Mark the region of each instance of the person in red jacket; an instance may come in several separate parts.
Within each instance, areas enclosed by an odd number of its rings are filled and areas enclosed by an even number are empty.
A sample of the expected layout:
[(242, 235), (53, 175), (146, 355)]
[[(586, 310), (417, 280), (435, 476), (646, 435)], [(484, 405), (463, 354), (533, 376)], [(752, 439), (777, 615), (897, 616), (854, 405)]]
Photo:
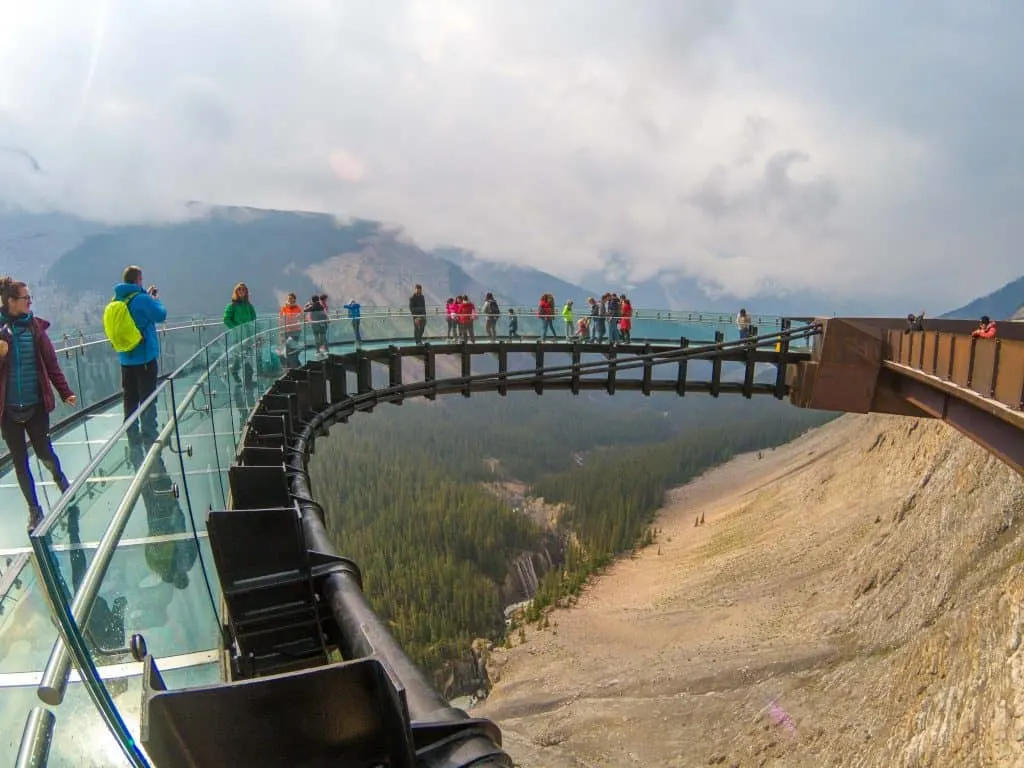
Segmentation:
[(989, 316), (985, 315), (981, 317), (978, 328), (971, 333), (972, 337), (990, 339), (995, 338), (996, 334), (996, 323), (990, 320)]
[(633, 309), (630, 301), (624, 294), (621, 298), (620, 306), (621, 318), (619, 322), (620, 338), (628, 344), (631, 340), (631, 336)]
[(461, 326), (461, 331), (462, 339), (471, 341), (475, 343), (475, 329), (474, 325), (477, 314), (476, 308), (469, 296), (463, 295), (459, 304), (459, 319)]
[(31, 310), (31, 296), (25, 283), (4, 276), (0, 281), (0, 423), (3, 438), (8, 447), (21, 491), (29, 507), (29, 530), (33, 530), (43, 517), (29, 463), (28, 446), (30, 442), (39, 461), (48, 469), (61, 492), (65, 491), (69, 484), (51, 443), (49, 415), (56, 405), (52, 387), (56, 388), (63, 402), (73, 407), (77, 400), (60, 368), (54, 347), (46, 332), (50, 325), (47, 321), (34, 316)]
[(537, 316), (541, 321), (542, 325), (542, 340), (546, 340), (549, 329), (553, 339), (558, 339), (553, 323), (555, 310), (555, 303), (553, 295), (549, 293), (545, 293), (540, 297), (538, 305)]

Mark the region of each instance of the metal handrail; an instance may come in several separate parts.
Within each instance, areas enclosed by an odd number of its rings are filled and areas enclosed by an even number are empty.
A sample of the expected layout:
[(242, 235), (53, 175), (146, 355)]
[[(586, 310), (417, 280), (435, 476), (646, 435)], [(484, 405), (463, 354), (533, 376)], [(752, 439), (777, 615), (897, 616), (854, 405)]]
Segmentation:
[[(96, 548), (93, 558), (73, 599), (71, 607), (73, 621), (78, 625), (86, 622), (95, 602), (101, 583), (152, 465), (202, 386), (209, 378), (210, 372), (235, 350), (251, 344), (260, 336), (279, 333), (279, 329), (275, 327), (261, 330), (231, 346), (211, 364), (206, 366), (162, 429), (134, 476)], [(37, 541), (41, 541), (60, 517), (76, 493), (137, 417), (197, 358), (230, 334), (230, 329), (209, 341), (165, 379), (104, 444), (85, 470), (77, 476), (51, 512), (30, 536), (38, 557)], [(61, 703), (65, 694), (70, 668), (70, 655), (64, 642), (59, 637), (51, 651), (36, 693), (43, 702), (55, 706)], [(52, 611), (58, 613), (48, 590), (44, 590)]]
[[(703, 312), (649, 308), (634, 308), (633, 319), (637, 320), (672, 323), (685, 323), (689, 325), (732, 325), (732, 316), (725, 313)], [(398, 317), (410, 317), (408, 307), (363, 307), (360, 320), (370, 320)], [(223, 319), (201, 318), (157, 328), (161, 334), (197, 328), (222, 327)], [(109, 344), (105, 337), (70, 344), (56, 348), (57, 353), (70, 354)], [(342, 323), (349, 320), (342, 309), (336, 307), (331, 309), (330, 323)], [(525, 305), (511, 305), (506, 307), (514, 309), (522, 315), (527, 312), (531, 318), (536, 307)], [(750, 315), (754, 325), (764, 324), (764, 319), (781, 320), (781, 317), (766, 315)], [(441, 315), (445, 308), (440, 305), (431, 305), (427, 307), (428, 315)], [(276, 322), (277, 315), (269, 313), (257, 316), (257, 322)], [(85, 414), (80, 410), (70, 415), (63, 423), (74, 424)], [(9, 456), (7, 451), (0, 447), (0, 468)], [(54, 431), (59, 431), (61, 425), (54, 425)], [(268, 327), (265, 331), (277, 330), (276, 325), (273, 329)], [(581, 311), (578, 315), (582, 317), (586, 313)], [(184, 365), (195, 359), (194, 355)], [(112, 392), (111, 398), (118, 393)]]
[(16, 761), (16, 768), (46, 768), (56, 719), (54, 713), (41, 707), (35, 707), (30, 712), (23, 731), (23, 735)]
[[(277, 328), (259, 331), (231, 346), (210, 365), (206, 366), (162, 429), (137, 471), (96, 548), (93, 558), (73, 599), (71, 608), (74, 622), (79, 625), (85, 622), (93, 607), (100, 585), (151, 467), (172, 433), (214, 368), (234, 350), (252, 343), (260, 335), (278, 332)], [(60, 517), (74, 496), (138, 415), (198, 357), (227, 336), (231, 331), (226, 331), (207, 343), (163, 381), (135, 412), (103, 445), (97, 455), (85, 470), (77, 476), (51, 512), (30, 535), (38, 555), (37, 540), (42, 540)], [(70, 665), (70, 658), (65, 643), (59, 638), (53, 646), (37, 691), (40, 699), (49, 705), (58, 705), (64, 697)], [(52, 597), (46, 592), (53, 609)]]
[[(157, 324), (157, 333), (165, 333), (174, 331), (223, 325), (223, 321), (215, 321), (211, 319), (198, 321)], [(101, 335), (97, 337), (70, 343), (63, 346), (55, 346), (57, 353), (65, 353), (100, 345), (108, 345), (110, 340)], [(66, 333), (58, 340), (63, 342), (64, 338), (72, 335)]]
[[(666, 322), (685, 322), (689, 324), (732, 325), (736, 317), (729, 312), (682, 310), (648, 307), (633, 307), (633, 320), (650, 320)], [(201, 316), (190, 320), (177, 319), (158, 326), (161, 333), (200, 327), (211, 327), (224, 325), (222, 318)], [(361, 319), (373, 319), (400, 316), (411, 316), (407, 306), (388, 307), (382, 306), (361, 306)], [(71, 352), (76, 350), (109, 343), (98, 331), (87, 340), (56, 347), (57, 352)], [(535, 305), (513, 304), (503, 307), (502, 317), (507, 316), (507, 309), (514, 309), (520, 317), (527, 312), (530, 316), (537, 310)], [(754, 325), (764, 324), (765, 320), (779, 320), (784, 316), (767, 314), (753, 315), (749, 316)], [(329, 310), (330, 320), (345, 320), (349, 319), (342, 308), (335, 306)], [(442, 315), (445, 311), (445, 305), (427, 305), (426, 309), (427, 315)], [(278, 313), (257, 314), (257, 321), (278, 318)], [(590, 313), (581, 304), (574, 316), (581, 317)], [(814, 318), (790, 318), (796, 321), (810, 321)], [(560, 315), (560, 309), (556, 308), (555, 313), (556, 320)], [(62, 333), (67, 336), (73, 335), (58, 329), (57, 333)]]
[(217, 336), (197, 351), (160, 382), (151, 394), (144, 400), (130, 417), (125, 419), (122, 423), (98, 450), (96, 455), (81, 473), (75, 477), (50, 512), (29, 536), (33, 538), (44, 538), (64, 511), (76, 493), (117, 443), (126, 433), (131, 424), (151, 405), (155, 403), (160, 394), (168, 384), (169, 380), (177, 377), (198, 358), (200, 354), (204, 354), (207, 347), (221, 340), (232, 331), (227, 330)]
[[(86, 623), (94, 605), (101, 584), (151, 468), (174, 430), (178, 420), (186, 414), (188, 407), (210, 375), (208, 367), (192, 386), (176, 410), (173, 418), (169, 419), (150, 448), (128, 487), (97, 546), (94, 555), (72, 600), (71, 610), (74, 623), (81, 626)], [(53, 646), (36, 693), (44, 703), (55, 706), (61, 703), (65, 695), (70, 669), (70, 655), (66, 645), (59, 638)]]

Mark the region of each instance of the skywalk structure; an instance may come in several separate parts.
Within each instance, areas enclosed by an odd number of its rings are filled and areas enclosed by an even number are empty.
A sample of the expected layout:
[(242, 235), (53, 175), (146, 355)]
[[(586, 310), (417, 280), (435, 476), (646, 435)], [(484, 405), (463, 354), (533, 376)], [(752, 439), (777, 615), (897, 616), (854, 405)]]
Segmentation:
[(568, 340), (539, 341), (529, 309), (520, 313), (522, 339), (465, 344), (448, 341), (442, 311), (432, 310), (424, 346), (413, 345), (411, 320), (403, 311), (381, 308), (365, 312), (358, 347), (347, 320), (332, 320), (330, 355), (316, 359), (312, 337), (299, 339), (297, 367), (280, 369), (275, 319), (260, 321), (252, 336), (236, 344), (213, 323), (191, 321), (164, 329), (162, 371), (172, 371), (153, 396), (163, 429), (148, 453), (129, 449), (121, 419), (116, 358), (105, 343), (67, 344), (61, 358), (81, 404), (62, 413), (55, 439), (63, 464), (77, 475), (63, 498), (43, 483), (50, 512), (25, 545), (21, 499), (8, 464), (1, 464), (0, 647), (0, 730), (20, 766), (43, 765), (46, 761), (140, 765), (510, 766), (497, 726), (449, 705), (403, 651), (363, 596), (359, 566), (334, 549), (305, 467), (317, 439), (353, 415), (418, 397), (558, 390), (788, 397), (796, 406), (855, 412), (871, 411), (944, 419), (1021, 472), (1024, 462), (1024, 327), (1003, 323), (998, 340), (971, 339), (972, 322), (931, 321), (926, 332), (903, 333), (903, 320), (755, 318), (755, 337), (739, 340), (729, 317), (707, 313), (642, 310), (635, 315), (631, 343), (612, 345)]

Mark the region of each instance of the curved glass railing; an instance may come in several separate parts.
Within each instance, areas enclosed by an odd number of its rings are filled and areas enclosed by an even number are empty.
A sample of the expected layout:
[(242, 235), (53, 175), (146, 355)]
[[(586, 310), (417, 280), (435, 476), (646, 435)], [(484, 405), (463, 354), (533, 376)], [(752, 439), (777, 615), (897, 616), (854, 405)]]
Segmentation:
[[(78, 404), (72, 407), (59, 403), (51, 418), (55, 434), (61, 435), (64, 423), (79, 423), (84, 413), (98, 412), (119, 396), (121, 391), (120, 368), (116, 354), (104, 338), (65, 335), (53, 339), (65, 374), (78, 397)], [(671, 340), (668, 334), (676, 332), (691, 339), (713, 339), (715, 331), (722, 331), (726, 340), (737, 336), (733, 316), (721, 313), (639, 308), (634, 311), (632, 336), (636, 340)], [(161, 343), (160, 372), (172, 371), (199, 349), (222, 333), (224, 328), (220, 319), (198, 318), (166, 324), (160, 329)], [(407, 308), (363, 307), (359, 335), (368, 342), (379, 342), (389, 339), (413, 339), (412, 321)], [(534, 307), (517, 306), (512, 308), (517, 318), (519, 335), (526, 339), (542, 336), (542, 327)], [(344, 310), (332, 309), (329, 336), (332, 344), (354, 341), (354, 329)], [(443, 340), (449, 335), (444, 307), (427, 307), (426, 337), (431, 340)], [(91, 423), (88, 435), (84, 436), (85, 445), (98, 446), (112, 434), (110, 418), (100, 418)], [(752, 323), (763, 330), (778, 329), (783, 319), (779, 316), (751, 315)], [(508, 339), (509, 322), (508, 307), (497, 322), (498, 337)], [(258, 321), (263, 328), (276, 327), (277, 314), (259, 316)], [(553, 322), (557, 335), (564, 336), (566, 326), (557, 308)], [(484, 317), (479, 317), (474, 325), (477, 339), (486, 338)], [(0, 443), (0, 473), (5, 469), (6, 447)], [(6, 500), (5, 487), (0, 479), (0, 503)], [(67, 450), (78, 451), (81, 441), (76, 441)], [(8, 539), (0, 529), (0, 544)], [(578, 310), (573, 319), (583, 316)]]
[[(57, 437), (57, 449), (69, 470), (77, 472), (71, 487), (61, 498), (50, 497), (50, 512), (30, 537), (34, 561), (27, 546), (14, 547), (13, 560), (0, 575), (4, 605), (17, 605), (18, 621), (0, 628), (0, 643), (7, 646), (12, 671), (24, 673), (11, 688), (9, 719), (21, 727), (31, 707), (43, 701), (57, 716), (51, 765), (83, 761), (86, 756), (105, 755), (103, 763), (147, 764), (137, 744), (141, 695), (141, 665), (134, 661), (127, 646), (133, 634), (143, 634), (170, 687), (189, 686), (220, 679), (223, 641), (219, 588), (206, 536), (206, 513), (229, 506), (227, 474), (249, 413), (269, 384), (287, 367), (304, 364), (326, 342), (334, 353), (356, 348), (356, 326), (347, 318), (281, 329), (277, 317), (259, 318), (251, 328), (228, 332), (202, 323), (164, 334), (161, 370), (173, 370), (152, 395), (162, 430), (151, 446), (129, 444), (116, 395), (120, 372), (116, 357), (105, 343), (63, 349), (62, 362), (82, 400), (75, 429)], [(738, 338), (732, 316), (664, 312), (635, 313), (631, 341), (677, 344), (683, 336), (693, 343)], [(359, 342), (366, 348), (411, 343), (414, 328), (407, 310), (366, 312), (359, 320)], [(428, 312), (424, 342), (446, 343), (449, 328), (442, 310)], [(541, 322), (530, 308), (519, 315), (519, 338), (524, 345), (533, 345), (541, 334)], [(53, 721), (35, 716), (22, 734), (6, 733), (10, 744), (31, 742), (31, 732)], [(23, 508), (16, 485), (4, 488), (5, 508)], [(779, 329), (782, 318), (755, 318), (764, 334)], [(27, 646), (14, 639), (31, 625), (38, 631)], [(482, 317), (475, 322), (477, 340), (486, 341)], [(499, 338), (507, 338), (507, 314), (498, 323)], [(555, 332), (564, 337), (564, 323), (556, 316)], [(62, 638), (54, 643), (51, 613)], [(6, 707), (7, 695), (0, 692), (0, 707)]]

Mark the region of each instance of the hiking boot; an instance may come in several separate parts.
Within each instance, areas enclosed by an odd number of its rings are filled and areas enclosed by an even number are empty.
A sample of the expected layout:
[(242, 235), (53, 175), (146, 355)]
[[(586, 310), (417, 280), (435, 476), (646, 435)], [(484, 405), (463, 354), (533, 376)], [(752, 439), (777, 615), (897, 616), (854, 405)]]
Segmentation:
[(33, 531), (38, 524), (42, 521), (44, 516), (43, 511), (40, 506), (29, 506), (29, 519), (27, 527), (29, 532)]
[(66, 476), (62, 473), (55, 481), (59, 489), (62, 494), (66, 492), (69, 488), (70, 484)]

